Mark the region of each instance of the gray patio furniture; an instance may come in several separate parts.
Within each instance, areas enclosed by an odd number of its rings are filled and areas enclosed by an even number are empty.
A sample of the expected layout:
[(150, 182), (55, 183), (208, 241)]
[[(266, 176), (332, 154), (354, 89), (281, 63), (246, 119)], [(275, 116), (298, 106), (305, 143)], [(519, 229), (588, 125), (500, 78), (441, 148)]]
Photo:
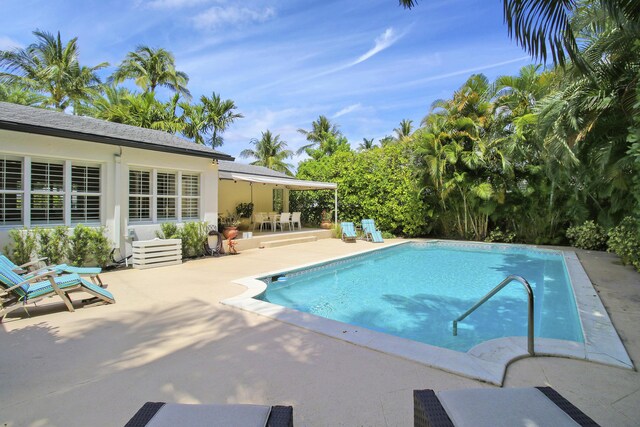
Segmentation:
[(165, 427), (174, 426), (197, 427), (281, 427), (293, 427), (293, 408), (289, 406), (273, 406), (234, 404), (227, 405), (213, 404), (209, 405), (195, 404), (180, 404), (160, 402), (146, 402), (127, 423), (124, 427)]
[(599, 425), (551, 387), (534, 387), (536, 388), (466, 389), (436, 392), (432, 390), (414, 390), (414, 427), (466, 427), (503, 426), (516, 427), (533, 426), (540, 427), (585, 426), (594, 427)]

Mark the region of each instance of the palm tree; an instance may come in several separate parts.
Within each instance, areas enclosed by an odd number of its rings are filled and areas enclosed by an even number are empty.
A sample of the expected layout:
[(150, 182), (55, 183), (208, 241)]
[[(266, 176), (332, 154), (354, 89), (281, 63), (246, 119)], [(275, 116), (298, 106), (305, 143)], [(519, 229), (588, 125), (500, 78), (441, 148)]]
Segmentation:
[(92, 67), (80, 66), (78, 59), (77, 37), (63, 45), (59, 31), (57, 37), (50, 33), (37, 30), (33, 32), (38, 40), (25, 48), (19, 48), (9, 51), (0, 51), (0, 67), (7, 71), (0, 71), (0, 81), (21, 86), (28, 89), (46, 93), (48, 98), (43, 104), (52, 106), (58, 110), (64, 110), (72, 104), (76, 104), (94, 93), (101, 83), (96, 71), (105, 67), (109, 64), (105, 62)]
[(285, 149), (288, 143), (280, 140), (280, 135), (273, 136), (269, 130), (263, 132), (260, 140), (252, 139), (250, 142), (255, 145), (255, 150), (251, 149), (245, 149), (240, 153), (240, 157), (246, 158), (251, 157), (257, 159), (250, 164), (254, 165), (262, 166), (293, 176), (290, 168), (294, 166), (284, 161), (293, 155), (291, 150)]
[(34, 91), (16, 84), (0, 83), (0, 101), (29, 106), (38, 106), (46, 102), (46, 97)]
[[(514, 38), (530, 55), (544, 63), (550, 55), (555, 65), (564, 65), (567, 61), (565, 51), (573, 62), (584, 70), (586, 65), (581, 58), (575, 33), (571, 25), (571, 19), (577, 13), (577, 9), (580, 3), (573, 0), (503, 0), (504, 18), (507, 23), (510, 37)], [(623, 31), (637, 29), (640, 19), (640, 5), (637, 0), (598, 0), (601, 9)], [(409, 9), (417, 5), (417, 0), (400, 0), (401, 5)]]
[(225, 132), (228, 127), (237, 119), (245, 117), (240, 113), (235, 112), (237, 107), (232, 99), (222, 100), (219, 94), (214, 92), (210, 98), (203, 95), (200, 99), (205, 115), (205, 120), (207, 124), (207, 128), (211, 133), (209, 142), (214, 148), (222, 145), (224, 141), (221, 134)]
[(372, 149), (375, 145), (374, 138), (363, 138), (363, 142), (359, 144), (358, 149), (358, 150), (363, 151)]
[(299, 133), (303, 134), (310, 143), (303, 146), (298, 149), (296, 154), (301, 154), (310, 150), (316, 147), (319, 147), (330, 138), (339, 139), (342, 135), (336, 124), (331, 123), (330, 119), (323, 115), (320, 115), (318, 119), (312, 122), (312, 129), (308, 131), (304, 129), (298, 129)]
[(411, 120), (403, 119), (400, 123), (399, 127), (394, 129), (394, 131), (396, 134), (396, 140), (399, 141), (403, 141), (409, 137), (411, 136), (412, 130), (412, 125), (413, 121)]
[(146, 92), (154, 93), (156, 88), (159, 86), (165, 87), (175, 92), (180, 94), (186, 98), (190, 98), (190, 93), (186, 86), (189, 80), (187, 74), (181, 71), (177, 71), (175, 67), (175, 59), (172, 53), (162, 48), (155, 49), (144, 45), (139, 45), (134, 52), (129, 52), (109, 80), (112, 83), (118, 84), (128, 79), (134, 79), (136, 85)]

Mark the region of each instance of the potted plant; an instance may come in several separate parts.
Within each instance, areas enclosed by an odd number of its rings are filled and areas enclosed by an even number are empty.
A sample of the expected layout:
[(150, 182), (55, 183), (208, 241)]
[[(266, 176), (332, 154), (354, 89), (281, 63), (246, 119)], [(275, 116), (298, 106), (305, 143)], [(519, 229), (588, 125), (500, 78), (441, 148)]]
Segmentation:
[(330, 229), (332, 228), (331, 217), (331, 211), (323, 210), (321, 214), (321, 220), (320, 227), (323, 229)]
[(232, 239), (236, 237), (238, 233), (238, 227), (240, 224), (240, 217), (236, 214), (232, 214), (227, 211), (227, 215), (221, 218), (221, 224), (223, 228), (223, 234), (226, 239)]
[(241, 203), (236, 206), (236, 213), (241, 221), (241, 225), (242, 229), (249, 229), (254, 206), (253, 203)]

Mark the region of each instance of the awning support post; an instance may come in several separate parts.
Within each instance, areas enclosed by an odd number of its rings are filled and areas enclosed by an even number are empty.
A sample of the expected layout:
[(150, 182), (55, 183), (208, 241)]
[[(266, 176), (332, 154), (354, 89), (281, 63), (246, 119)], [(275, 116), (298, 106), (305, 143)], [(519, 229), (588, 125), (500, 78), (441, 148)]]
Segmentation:
[(338, 203), (337, 186), (336, 189), (334, 191), (334, 224), (336, 224), (337, 226), (338, 220)]

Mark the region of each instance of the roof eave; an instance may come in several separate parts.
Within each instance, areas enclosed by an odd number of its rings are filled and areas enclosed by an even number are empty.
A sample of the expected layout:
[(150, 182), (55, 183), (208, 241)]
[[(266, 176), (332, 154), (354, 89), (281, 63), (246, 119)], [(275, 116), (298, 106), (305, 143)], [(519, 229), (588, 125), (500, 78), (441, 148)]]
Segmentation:
[(127, 147), (155, 151), (199, 157), (207, 158), (215, 160), (223, 160), (234, 161), (235, 157), (222, 153), (210, 153), (197, 150), (192, 150), (165, 145), (147, 143), (143, 142), (86, 133), (21, 123), (0, 120), (0, 129), (51, 136), (59, 137)]

